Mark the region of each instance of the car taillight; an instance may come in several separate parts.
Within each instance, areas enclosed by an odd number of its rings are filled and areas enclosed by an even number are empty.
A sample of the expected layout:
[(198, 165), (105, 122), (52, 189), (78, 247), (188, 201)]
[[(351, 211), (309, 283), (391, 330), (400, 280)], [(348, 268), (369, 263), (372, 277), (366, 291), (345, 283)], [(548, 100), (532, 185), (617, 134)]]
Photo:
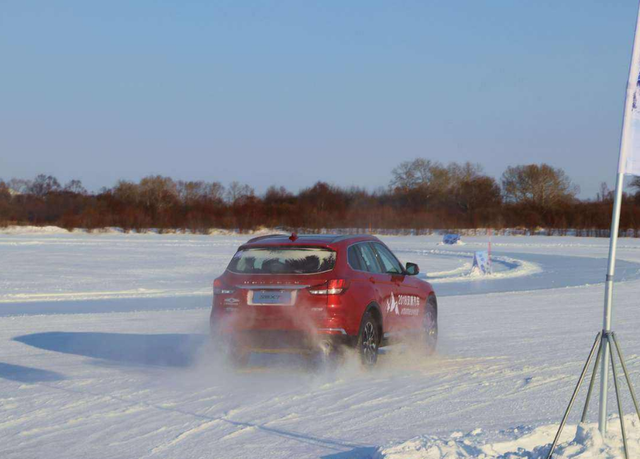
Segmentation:
[(231, 294), (235, 292), (235, 289), (226, 285), (219, 279), (215, 279), (214, 282), (214, 294)]
[(348, 288), (350, 284), (350, 281), (343, 279), (333, 279), (321, 284), (313, 287), (309, 287), (308, 291), (314, 295), (339, 295), (344, 293)]

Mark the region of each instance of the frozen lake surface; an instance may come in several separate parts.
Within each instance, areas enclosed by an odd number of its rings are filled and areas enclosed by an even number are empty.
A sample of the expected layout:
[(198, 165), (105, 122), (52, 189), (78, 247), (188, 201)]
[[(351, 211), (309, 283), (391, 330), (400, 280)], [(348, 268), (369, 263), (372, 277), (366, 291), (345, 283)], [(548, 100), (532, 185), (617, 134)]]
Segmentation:
[[(495, 276), (469, 277), (472, 252), (487, 249), (487, 238), (465, 238), (465, 246), (439, 246), (440, 237), (382, 237), (403, 261), (416, 261), (434, 284), (440, 299), (440, 339), (438, 355), (427, 359), (402, 346), (385, 351), (375, 371), (363, 371), (351, 359), (336, 369), (311, 368), (296, 356), (255, 356), (248, 370), (236, 371), (226, 366), (219, 350), (208, 346), (207, 332), (212, 280), (222, 271), (238, 245), (248, 238), (232, 236), (100, 235), (0, 235), (0, 449), (2, 458), (62, 457), (69, 458), (229, 458), (252, 457), (291, 458), (321, 457), (330, 458), (538, 458), (544, 455), (601, 322), (607, 239), (544, 237), (495, 237), (493, 243)], [(621, 239), (616, 290), (614, 322), (635, 384), (640, 386), (639, 281), (640, 241)], [(601, 444), (591, 425), (577, 433), (572, 418), (561, 449), (565, 458), (617, 457), (622, 453), (616, 423), (612, 423), (612, 438)], [(632, 455), (640, 456), (640, 425), (628, 425)], [(624, 399), (625, 411), (631, 413), (630, 400)], [(595, 420), (595, 403), (589, 418)]]
[[(222, 273), (236, 249), (247, 237), (164, 235), (81, 235), (24, 235), (0, 236), (0, 260), (9, 267), (0, 277), (0, 316), (30, 314), (87, 313), (206, 308), (210, 305), (213, 279)], [(419, 275), (433, 284), (439, 297), (459, 295), (522, 291), (602, 284), (606, 270), (606, 258), (564, 255), (506, 250), (500, 247), (493, 251), (493, 276), (470, 276), (474, 251), (467, 246), (445, 246), (438, 243), (439, 238), (383, 237), (402, 261), (418, 262), (423, 272)], [(640, 278), (640, 264), (634, 261), (619, 260), (616, 280), (629, 281)], [(477, 241), (476, 248), (486, 250), (487, 245)], [(414, 242), (411, 249), (406, 248), (406, 239)]]

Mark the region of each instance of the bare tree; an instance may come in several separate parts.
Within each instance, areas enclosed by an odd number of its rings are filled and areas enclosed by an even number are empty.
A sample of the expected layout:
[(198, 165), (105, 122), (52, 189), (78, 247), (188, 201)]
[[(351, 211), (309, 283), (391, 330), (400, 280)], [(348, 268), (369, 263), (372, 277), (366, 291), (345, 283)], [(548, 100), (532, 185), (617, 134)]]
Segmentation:
[(137, 204), (140, 200), (140, 196), (139, 189), (138, 185), (132, 182), (124, 180), (119, 180), (116, 185), (111, 191), (111, 192), (116, 199), (124, 203), (131, 204)]
[[(612, 199), (613, 195), (613, 193), (609, 188), (606, 182), (601, 182), (600, 187), (600, 189), (596, 196), (596, 200), (600, 202), (604, 202)], [(640, 187), (640, 183), (639, 181), (639, 185)]]
[(178, 198), (178, 191), (175, 183), (171, 178), (158, 175), (156, 176), (149, 176), (140, 180), (139, 187), (141, 204), (152, 210), (160, 210), (177, 202)]
[(87, 191), (85, 187), (83, 186), (81, 181), (76, 179), (72, 179), (74, 180), (71, 180), (64, 186), (63, 191), (64, 191), (77, 194), (86, 195)]
[(4, 181), (0, 179), (0, 226), (5, 226), (8, 222), (8, 218), (11, 212), (11, 194), (10, 190), (8, 186)]
[(31, 185), (31, 181), (26, 179), (13, 178), (8, 182), (8, 186), (12, 193), (20, 194), (24, 194), (28, 193), (28, 191)]
[(482, 208), (488, 208), (500, 206), (502, 200), (501, 191), (499, 186), (494, 178), (487, 176), (480, 176), (461, 181), (454, 194), (458, 207), (469, 214), (472, 219), (476, 210)]
[(421, 158), (418, 158), (412, 161), (404, 161), (392, 170), (392, 178), (390, 182), (390, 189), (405, 191), (417, 188), (424, 184), (429, 182), (431, 178), (432, 161)]
[(392, 170), (392, 179), (390, 183), (390, 188), (397, 191), (407, 191), (422, 188), (441, 188), (448, 178), (448, 171), (438, 162), (433, 162), (430, 160), (422, 158), (418, 158), (411, 161), (404, 161)]
[(216, 202), (223, 203), (225, 194), (226, 191), (224, 185), (218, 182), (210, 182), (207, 187), (207, 193), (208, 199)]
[(39, 197), (43, 197), (50, 193), (60, 191), (61, 187), (60, 184), (56, 178), (50, 175), (40, 174), (31, 182), (27, 189), (27, 192), (34, 195)]
[(575, 199), (579, 189), (570, 179), (562, 169), (543, 164), (539, 165), (532, 164), (512, 167), (508, 167), (502, 176), (502, 186), (505, 199), (509, 202), (531, 204), (541, 208), (546, 208), (562, 202), (569, 202)]
[(283, 186), (278, 187), (272, 184), (266, 191), (264, 197), (264, 202), (267, 204), (278, 204), (291, 201), (295, 196), (290, 192)]
[(176, 184), (178, 195), (181, 202), (186, 205), (192, 205), (198, 202), (203, 202), (207, 200), (215, 202), (222, 202), (224, 197), (224, 186), (218, 182), (209, 183), (204, 181), (178, 181)]
[(1, 179), (0, 180), (0, 200), (9, 200), (11, 196), (10, 188), (9, 188), (8, 184)]
[(299, 198), (306, 208), (321, 212), (343, 210), (346, 204), (345, 199), (345, 194), (342, 189), (324, 182), (317, 182), (314, 186), (301, 190), (299, 194)]
[(178, 195), (181, 202), (186, 205), (192, 205), (207, 198), (206, 186), (207, 184), (203, 181), (178, 181), (176, 184)]
[(473, 180), (484, 176), (484, 172), (482, 167), (480, 164), (476, 164), (469, 162), (465, 162), (464, 164), (460, 164), (453, 162), (447, 166), (447, 170), (449, 173), (449, 177), (451, 182), (451, 186), (456, 186), (460, 183), (473, 181)]
[(226, 194), (226, 199), (228, 203), (232, 204), (237, 203), (240, 199), (254, 196), (255, 192), (253, 188), (245, 184), (241, 184), (237, 181), (233, 181), (227, 189)]
[(404, 162), (392, 170), (392, 179), (390, 183), (390, 189), (407, 205), (414, 208), (428, 206), (445, 201), (452, 186), (451, 173), (450, 169), (437, 162), (422, 158), (418, 158), (414, 160)]

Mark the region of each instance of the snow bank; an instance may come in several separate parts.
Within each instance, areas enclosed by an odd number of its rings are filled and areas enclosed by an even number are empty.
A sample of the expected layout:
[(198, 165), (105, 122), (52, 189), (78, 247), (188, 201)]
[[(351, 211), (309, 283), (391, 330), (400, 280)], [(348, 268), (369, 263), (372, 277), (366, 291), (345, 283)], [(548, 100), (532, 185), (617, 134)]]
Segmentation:
[(13, 225), (5, 227), (0, 227), (0, 234), (14, 235), (25, 234), (69, 234), (68, 230), (55, 226), (45, 226), (41, 227), (35, 226), (18, 226)]
[(123, 229), (115, 227), (109, 227), (101, 228), (89, 231), (85, 229), (74, 229), (70, 231), (64, 228), (53, 226), (29, 226), (12, 225), (5, 227), (0, 227), (0, 234), (9, 235), (49, 235), (72, 234), (85, 234), (89, 233), (98, 234), (117, 234), (124, 233)]
[[(506, 440), (490, 442), (480, 428), (466, 434), (457, 432), (445, 437), (432, 436), (428, 435), (417, 437), (405, 442), (392, 444), (378, 449), (373, 459), (465, 459), (469, 458), (484, 459), (545, 459), (559, 425), (554, 424), (533, 428), (516, 428), (502, 434), (512, 438)], [(589, 459), (604, 458), (611, 459), (624, 457), (619, 418), (611, 417), (607, 439), (604, 441), (597, 428), (597, 424), (585, 424), (566, 426), (563, 438), (571, 437), (571, 441), (565, 441), (558, 446), (553, 457), (557, 459)], [(625, 420), (630, 457), (640, 457), (640, 423), (635, 415), (626, 415)]]
[[(507, 279), (533, 275), (543, 271), (542, 267), (536, 263), (505, 256), (491, 255), (492, 262), (502, 265), (503, 270), (496, 270), (490, 274), (483, 274), (472, 270), (472, 264), (469, 262), (452, 270), (448, 271), (431, 272), (426, 275), (425, 279), (439, 284), (444, 283), (471, 281), (482, 279)], [(451, 252), (436, 250), (422, 250), (417, 252), (423, 255), (434, 254), (444, 254), (451, 255)], [(455, 254), (459, 256), (473, 257), (473, 253), (459, 252)]]
[[(116, 227), (108, 227), (89, 230), (81, 228), (77, 228), (70, 231), (64, 228), (53, 226), (34, 226), (10, 225), (6, 227), (0, 227), (0, 234), (11, 235), (45, 235), (68, 234), (84, 234), (88, 233), (97, 234), (120, 234), (125, 232), (122, 228)], [(282, 230), (261, 227), (242, 233), (237, 230), (216, 229), (216, 228), (211, 229), (205, 234), (217, 236), (236, 236), (242, 234), (257, 236), (263, 235), (280, 233), (285, 234)], [(155, 228), (148, 228), (140, 231), (131, 230), (129, 234), (149, 234), (188, 235), (199, 234), (189, 230), (173, 229), (166, 229), (162, 230)]]

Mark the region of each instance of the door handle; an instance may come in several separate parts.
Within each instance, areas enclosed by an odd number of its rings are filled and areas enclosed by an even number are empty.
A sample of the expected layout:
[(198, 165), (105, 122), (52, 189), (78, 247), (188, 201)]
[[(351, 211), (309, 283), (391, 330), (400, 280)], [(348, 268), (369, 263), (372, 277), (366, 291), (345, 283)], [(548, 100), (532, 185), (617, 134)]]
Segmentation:
[(369, 281), (374, 284), (376, 283), (376, 281), (374, 277), (373, 276), (369, 278)]

